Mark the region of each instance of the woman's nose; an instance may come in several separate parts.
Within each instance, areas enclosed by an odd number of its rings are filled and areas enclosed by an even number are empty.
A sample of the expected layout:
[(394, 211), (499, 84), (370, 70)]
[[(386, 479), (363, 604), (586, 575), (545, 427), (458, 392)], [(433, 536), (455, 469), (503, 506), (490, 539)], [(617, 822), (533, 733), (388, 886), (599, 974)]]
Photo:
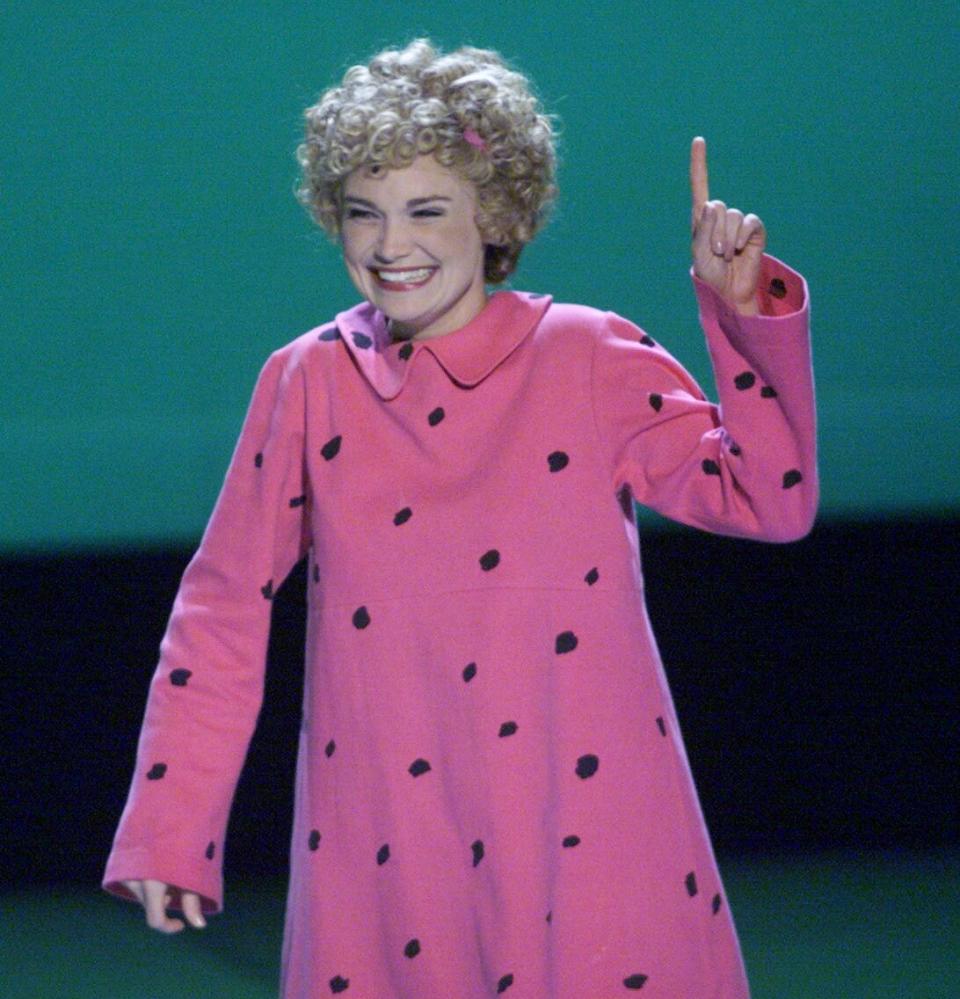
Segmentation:
[(411, 246), (410, 234), (408, 228), (403, 221), (397, 220), (383, 219), (375, 251), (375, 256), (380, 262), (388, 263), (401, 258), (409, 253)]

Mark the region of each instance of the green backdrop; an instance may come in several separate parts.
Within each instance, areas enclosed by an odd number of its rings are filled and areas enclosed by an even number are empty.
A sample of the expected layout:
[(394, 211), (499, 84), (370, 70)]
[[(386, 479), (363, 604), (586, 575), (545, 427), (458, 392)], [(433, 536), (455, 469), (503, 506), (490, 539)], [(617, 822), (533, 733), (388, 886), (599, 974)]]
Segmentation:
[(0, 335), (0, 546), (10, 549), (193, 541), (215, 498), (257, 371), (268, 353), (356, 300), (337, 255), (292, 197), (301, 110), (348, 65), (383, 47), (425, 33), (445, 47), (467, 42), (499, 49), (533, 77), (548, 107), (563, 120), (560, 204), (551, 225), (526, 252), (513, 285), (619, 311), (643, 325), (713, 390), (688, 278), (688, 144), (695, 133), (709, 138), (712, 195), (761, 215), (770, 230), (769, 249), (806, 274), (812, 289), (825, 516), (955, 512), (960, 504), (955, 436), (960, 420), (960, 353), (953, 295), (957, 287), (958, 13), (954, 4), (737, 2), (572, 3), (243, 2), (14, 3), (2, 11)]

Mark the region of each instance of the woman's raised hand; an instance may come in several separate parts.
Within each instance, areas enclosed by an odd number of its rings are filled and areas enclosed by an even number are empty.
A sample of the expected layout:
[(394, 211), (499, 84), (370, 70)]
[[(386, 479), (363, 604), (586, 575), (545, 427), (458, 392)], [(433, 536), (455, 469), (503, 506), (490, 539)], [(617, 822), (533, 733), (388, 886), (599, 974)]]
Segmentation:
[[(168, 916), (167, 911), (172, 896), (170, 886), (160, 881), (149, 879), (143, 880), (126, 880), (122, 883), (135, 895), (145, 910), (147, 924), (152, 928), (167, 934), (177, 933), (184, 929), (185, 924), (183, 920)], [(194, 928), (200, 929), (207, 925), (202, 913), (199, 894), (182, 890), (181, 895), (182, 910), (186, 921)]]
[(754, 213), (745, 215), (737, 209), (729, 208), (721, 201), (709, 199), (705, 140), (701, 136), (692, 140), (690, 161), (692, 248), (694, 273), (710, 285), (743, 315), (757, 314), (756, 292), (767, 233), (762, 222)]

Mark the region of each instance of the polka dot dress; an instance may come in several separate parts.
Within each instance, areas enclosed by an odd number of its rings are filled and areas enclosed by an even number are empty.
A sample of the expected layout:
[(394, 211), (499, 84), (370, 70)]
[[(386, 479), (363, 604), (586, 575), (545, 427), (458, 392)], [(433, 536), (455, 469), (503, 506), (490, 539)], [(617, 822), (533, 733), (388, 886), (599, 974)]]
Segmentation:
[(817, 502), (806, 291), (802, 277), (768, 256), (761, 316), (743, 319), (695, 280), (725, 419), (677, 362), (649, 336), (616, 315), (515, 292), (498, 292), (468, 327), (432, 340), (391, 343), (382, 315), (363, 304), (273, 354), (261, 374), (217, 507), (181, 585), (152, 685), (132, 790), (106, 871), (104, 886), (122, 896), (122, 878), (154, 877), (201, 893), (210, 913), (222, 905), (221, 856), (231, 799), (258, 709), (272, 597), (296, 560), (309, 556), (307, 665), (281, 990), (286, 999), (342, 995), (349, 999), (585, 999), (623, 997), (742, 999), (749, 994), (736, 938), (644, 605), (633, 500), (703, 529), (775, 541), (800, 537), (809, 529)]

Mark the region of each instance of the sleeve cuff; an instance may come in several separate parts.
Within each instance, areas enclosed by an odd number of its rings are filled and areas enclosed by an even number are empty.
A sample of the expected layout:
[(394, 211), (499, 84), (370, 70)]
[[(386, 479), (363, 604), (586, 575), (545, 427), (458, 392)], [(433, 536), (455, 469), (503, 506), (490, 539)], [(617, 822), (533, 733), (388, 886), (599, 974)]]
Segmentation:
[(200, 896), (203, 914), (215, 914), (222, 911), (223, 901), (223, 889), (221, 868), (219, 863), (210, 862), (207, 868), (196, 866), (185, 868), (169, 862), (159, 861), (147, 851), (133, 849), (112, 854), (108, 862), (101, 884), (102, 889), (117, 897), (132, 901), (138, 901), (122, 882), (125, 880), (137, 880), (154, 879), (169, 884), (172, 895), (170, 909), (181, 909), (181, 891), (192, 891)]
[(809, 293), (806, 281), (803, 276), (775, 257), (764, 253), (757, 293), (757, 301), (760, 312), (757, 316), (743, 316), (713, 288), (690, 271), (701, 314), (707, 322), (713, 321), (725, 328), (731, 321), (741, 328), (748, 328), (757, 324), (768, 327), (772, 319), (775, 326), (777, 320), (794, 321), (809, 310)]

